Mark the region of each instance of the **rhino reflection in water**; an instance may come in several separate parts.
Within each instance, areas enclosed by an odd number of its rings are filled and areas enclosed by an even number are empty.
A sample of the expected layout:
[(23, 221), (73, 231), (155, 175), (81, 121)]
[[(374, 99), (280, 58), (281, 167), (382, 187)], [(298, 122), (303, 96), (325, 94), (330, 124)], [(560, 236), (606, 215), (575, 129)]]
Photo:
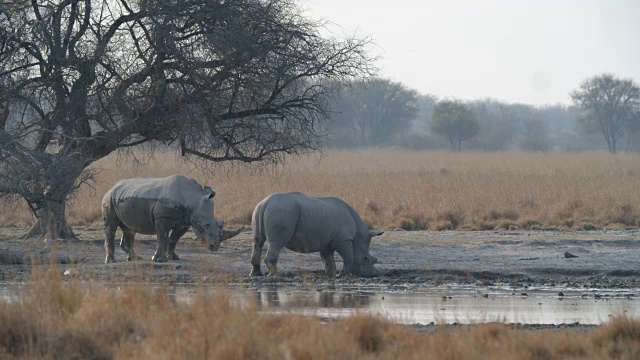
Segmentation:
[(355, 293), (330, 290), (306, 291), (289, 291), (290, 289), (284, 288), (279, 291), (277, 287), (264, 288), (255, 292), (255, 304), (260, 307), (275, 308), (306, 309), (316, 309), (320, 308), (337, 309), (358, 309), (370, 306), (373, 293)]
[(217, 222), (214, 215), (214, 200), (215, 192), (207, 186), (203, 187), (193, 179), (177, 175), (164, 178), (140, 177), (118, 181), (105, 195), (102, 202), (102, 212), (105, 225), (105, 235), (106, 263), (115, 261), (114, 254), (115, 247), (114, 240), (116, 231), (119, 226), (122, 231), (121, 248), (128, 254), (127, 261), (142, 259), (134, 252), (134, 238), (137, 233), (158, 236), (157, 250), (151, 259), (157, 262), (180, 259), (174, 250), (179, 240), (191, 227), (198, 238), (206, 242), (211, 251), (218, 251), (221, 242), (238, 234), (242, 229), (232, 232), (222, 230), (223, 222)]
[(261, 275), (260, 262), (263, 245), (268, 239), (269, 247), (264, 260), (270, 274), (277, 275), (277, 261), (281, 250), (285, 247), (293, 251), (304, 253), (319, 252), (324, 262), (326, 274), (330, 277), (334, 277), (336, 270), (334, 252), (338, 252), (344, 261), (343, 273), (370, 276), (378, 275), (374, 265), (378, 260), (369, 254), (369, 248), (372, 237), (382, 235), (382, 231), (369, 230), (355, 210), (345, 202), (335, 197), (327, 197), (317, 198), (294, 192), (273, 194), (264, 199), (256, 206), (252, 217), (253, 239), (253, 250), (251, 258), (252, 270), (250, 274), (256, 276)]

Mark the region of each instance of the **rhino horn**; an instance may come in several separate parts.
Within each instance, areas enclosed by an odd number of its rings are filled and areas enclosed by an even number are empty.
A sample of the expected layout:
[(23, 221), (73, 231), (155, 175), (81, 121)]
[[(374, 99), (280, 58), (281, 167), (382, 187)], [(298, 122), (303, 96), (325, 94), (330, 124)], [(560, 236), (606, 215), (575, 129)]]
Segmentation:
[(225, 241), (236, 236), (246, 229), (245, 228), (244, 226), (234, 231), (222, 230), (221, 231), (222, 233), (220, 242), (221, 241)]

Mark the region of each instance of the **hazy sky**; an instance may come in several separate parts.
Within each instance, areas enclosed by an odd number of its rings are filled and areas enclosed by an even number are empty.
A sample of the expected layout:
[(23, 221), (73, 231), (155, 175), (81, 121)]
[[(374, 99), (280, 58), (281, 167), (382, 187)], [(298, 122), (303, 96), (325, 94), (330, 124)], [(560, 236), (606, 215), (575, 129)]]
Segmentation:
[(585, 78), (605, 71), (640, 81), (640, 0), (534, 0), (302, 0), (302, 5), (311, 17), (324, 19), (336, 24), (331, 31), (341, 31), (362, 36), (370, 35), (376, 42), (375, 52), (382, 57), (379, 62), (380, 75), (399, 81), (423, 93), (467, 99), (491, 97), (506, 101), (536, 104), (557, 103), (571, 103), (568, 93)]

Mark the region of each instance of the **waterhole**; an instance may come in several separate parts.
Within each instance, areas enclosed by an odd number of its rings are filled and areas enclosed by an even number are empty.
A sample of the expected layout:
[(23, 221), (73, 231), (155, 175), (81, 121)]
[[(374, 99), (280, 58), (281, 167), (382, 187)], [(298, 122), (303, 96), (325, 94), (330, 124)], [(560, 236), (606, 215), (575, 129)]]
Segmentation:
[[(511, 289), (507, 287), (480, 287), (452, 285), (423, 288), (400, 287), (392, 288), (363, 287), (353, 286), (333, 287), (281, 286), (274, 283), (249, 286), (229, 286), (222, 289), (231, 301), (243, 306), (257, 306), (261, 311), (273, 313), (292, 313), (329, 318), (334, 318), (360, 314), (374, 314), (402, 324), (436, 324), (501, 322), (531, 324), (599, 324), (616, 315), (623, 315), (633, 318), (640, 318), (640, 289), (583, 289), (540, 287), (523, 289)], [(176, 287), (174, 295), (177, 301), (190, 301), (196, 290), (190, 287)]]
[[(265, 313), (290, 313), (327, 318), (336, 318), (359, 314), (374, 314), (402, 324), (461, 324), (495, 322), (531, 324), (601, 324), (613, 316), (622, 315), (632, 318), (640, 318), (640, 289), (607, 289), (552, 287), (535, 287), (515, 289), (505, 286), (486, 287), (451, 285), (428, 287), (397, 286), (393, 287), (315, 285), (266, 283), (268, 284), (232, 285), (200, 288), (185, 284), (162, 287), (177, 304), (192, 302), (198, 292), (204, 291), (211, 294), (221, 290), (232, 303), (242, 307), (255, 307)], [(27, 294), (25, 284), (0, 284), (0, 300), (12, 302)], [(116, 292), (127, 286), (135, 286), (135, 284), (110, 285), (104, 285)]]

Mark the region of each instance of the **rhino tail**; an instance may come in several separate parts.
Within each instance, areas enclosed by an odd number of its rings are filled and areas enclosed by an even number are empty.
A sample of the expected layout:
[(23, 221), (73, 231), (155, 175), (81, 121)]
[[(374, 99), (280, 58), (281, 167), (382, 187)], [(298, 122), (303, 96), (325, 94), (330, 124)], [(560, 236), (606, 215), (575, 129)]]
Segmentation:
[(266, 236), (264, 224), (264, 210), (265, 206), (264, 202), (258, 205), (254, 211), (252, 218), (252, 227), (254, 244), (261, 248), (262, 248), (266, 240)]
[(115, 211), (115, 205), (110, 190), (103, 199), (102, 208), (102, 215), (104, 223), (105, 235), (105, 240), (104, 244), (106, 252), (106, 258), (105, 262), (107, 263), (115, 261), (114, 259), (115, 243), (115, 239), (116, 231), (120, 223), (120, 222)]

